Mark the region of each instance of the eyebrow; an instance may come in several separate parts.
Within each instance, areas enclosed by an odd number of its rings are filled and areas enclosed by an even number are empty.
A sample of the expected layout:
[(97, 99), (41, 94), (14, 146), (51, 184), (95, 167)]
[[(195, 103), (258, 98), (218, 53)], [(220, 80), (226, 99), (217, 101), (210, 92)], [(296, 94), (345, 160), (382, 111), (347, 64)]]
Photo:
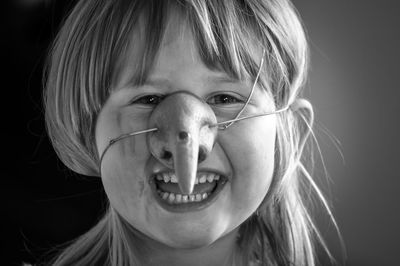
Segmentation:
[(139, 86), (150, 86), (156, 88), (168, 89), (171, 88), (170, 82), (168, 79), (162, 78), (149, 78), (145, 80), (144, 83)]
[(214, 83), (241, 83), (242, 81), (236, 78), (234, 78), (224, 74), (225, 75), (217, 76), (210, 77), (210, 81)]

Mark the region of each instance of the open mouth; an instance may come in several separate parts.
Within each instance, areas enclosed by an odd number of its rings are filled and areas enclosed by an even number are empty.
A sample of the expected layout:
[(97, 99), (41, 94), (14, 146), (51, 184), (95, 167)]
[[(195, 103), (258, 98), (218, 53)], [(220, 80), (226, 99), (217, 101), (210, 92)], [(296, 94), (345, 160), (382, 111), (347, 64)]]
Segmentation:
[(206, 206), (213, 201), (218, 193), (220, 192), (227, 181), (226, 177), (217, 173), (203, 172), (197, 173), (194, 188), (192, 194), (182, 194), (179, 187), (176, 175), (172, 172), (165, 172), (161, 173), (154, 174), (154, 181), (157, 197), (162, 206), (174, 211), (183, 210), (188, 210), (194, 208), (198, 209)]

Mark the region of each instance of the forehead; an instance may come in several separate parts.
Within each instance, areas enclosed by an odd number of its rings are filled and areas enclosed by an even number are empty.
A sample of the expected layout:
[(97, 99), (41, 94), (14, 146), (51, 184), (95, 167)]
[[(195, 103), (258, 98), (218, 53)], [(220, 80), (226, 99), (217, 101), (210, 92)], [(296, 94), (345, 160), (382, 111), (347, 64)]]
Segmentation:
[[(195, 70), (195, 73), (202, 74), (215, 75), (227, 81), (247, 81), (251, 78), (248, 70), (256, 65), (243, 64), (238, 57), (237, 51), (227, 49), (221, 54), (216, 56), (217, 52), (211, 47), (206, 34), (215, 34), (215, 32), (205, 32), (192, 20), (188, 19), (189, 15), (182, 11), (175, 8), (171, 8), (164, 17), (163, 24), (159, 27), (150, 28), (146, 23), (146, 18), (140, 17), (132, 31), (128, 46), (124, 53), (122, 54), (120, 62), (114, 74), (114, 88), (128, 83), (138, 85), (145, 82), (153, 73), (161, 73), (166, 74), (173, 71)], [(257, 65), (262, 53), (249, 45), (245, 55), (247, 62), (252, 61)], [(239, 66), (240, 70), (235, 69), (235, 64)], [(174, 63), (174, 68), (170, 67), (172, 62)]]
[[(148, 68), (143, 82), (149, 83), (153, 80), (164, 80), (171, 76), (178, 77), (193, 77), (195, 75), (205, 80), (216, 81), (236, 82), (240, 80), (227, 74), (220, 66), (210, 67), (206, 66), (199, 54), (198, 50), (198, 45), (187, 22), (177, 17), (172, 17), (168, 21), (166, 27), (156, 51), (148, 51), (155, 57), (148, 64)], [(144, 66), (140, 59), (147, 49), (145, 40), (146, 35), (142, 26), (138, 25), (132, 34), (129, 46), (121, 57), (122, 60), (116, 76), (116, 82), (115, 87), (119, 88), (126, 84), (138, 85), (138, 76), (143, 74)]]

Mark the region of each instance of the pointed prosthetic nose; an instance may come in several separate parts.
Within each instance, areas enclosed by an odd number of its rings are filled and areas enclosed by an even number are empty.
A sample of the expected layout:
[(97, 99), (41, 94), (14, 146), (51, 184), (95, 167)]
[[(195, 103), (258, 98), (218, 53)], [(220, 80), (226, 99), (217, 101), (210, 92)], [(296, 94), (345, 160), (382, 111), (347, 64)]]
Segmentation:
[(148, 135), (148, 142), (152, 155), (169, 168), (173, 168), (177, 177), (179, 186), (182, 194), (192, 194), (197, 173), (198, 164), (205, 160), (212, 149), (217, 135), (217, 127), (211, 127), (209, 126), (216, 123), (216, 118), (214, 113), (210, 107), (201, 99), (194, 95), (186, 92), (179, 92), (170, 95), (161, 102), (153, 112), (150, 118), (150, 127), (155, 127), (159, 130)]

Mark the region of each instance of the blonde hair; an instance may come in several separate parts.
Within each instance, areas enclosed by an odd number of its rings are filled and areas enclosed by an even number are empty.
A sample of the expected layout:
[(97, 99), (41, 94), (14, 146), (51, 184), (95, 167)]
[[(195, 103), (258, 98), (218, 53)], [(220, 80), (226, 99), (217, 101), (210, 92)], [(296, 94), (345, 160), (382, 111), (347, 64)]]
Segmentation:
[[(137, 58), (138, 68), (136, 75), (138, 85), (145, 80), (158, 50), (171, 10), (176, 10), (190, 26), (197, 44), (199, 54), (206, 66), (213, 68), (220, 68), (235, 78), (256, 77), (258, 60), (252, 57), (249, 46), (265, 50), (265, 62), (259, 84), (272, 95), (277, 107), (292, 106), (289, 110), (278, 115), (276, 162), (272, 185), (258, 211), (240, 226), (240, 237), (237, 243), (243, 253), (244, 263), (255, 262), (271, 265), (315, 265), (315, 239), (328, 251), (313, 221), (308, 208), (311, 190), (315, 192), (333, 220), (325, 200), (309, 173), (312, 163), (312, 156), (309, 139), (313, 122), (313, 112), (310, 102), (299, 98), (307, 78), (309, 54), (306, 36), (298, 15), (289, 0), (244, 0), (228, 1), (186, 0), (150, 1), (116, 0), (86, 0), (79, 1), (64, 23), (55, 41), (49, 57), (46, 88), (44, 96), (46, 123), (49, 136), (58, 155), (67, 167), (83, 175), (99, 176), (99, 158), (95, 143), (94, 132), (97, 117), (112, 89), (114, 75), (120, 66), (119, 60), (129, 46), (132, 33), (142, 23), (144, 35), (139, 42), (144, 42), (142, 57)], [(71, 244), (54, 260), (53, 265), (87, 264), (136, 265), (140, 263), (134, 251), (139, 249), (128, 235), (138, 236), (137, 232), (110, 207), (98, 224)]]

